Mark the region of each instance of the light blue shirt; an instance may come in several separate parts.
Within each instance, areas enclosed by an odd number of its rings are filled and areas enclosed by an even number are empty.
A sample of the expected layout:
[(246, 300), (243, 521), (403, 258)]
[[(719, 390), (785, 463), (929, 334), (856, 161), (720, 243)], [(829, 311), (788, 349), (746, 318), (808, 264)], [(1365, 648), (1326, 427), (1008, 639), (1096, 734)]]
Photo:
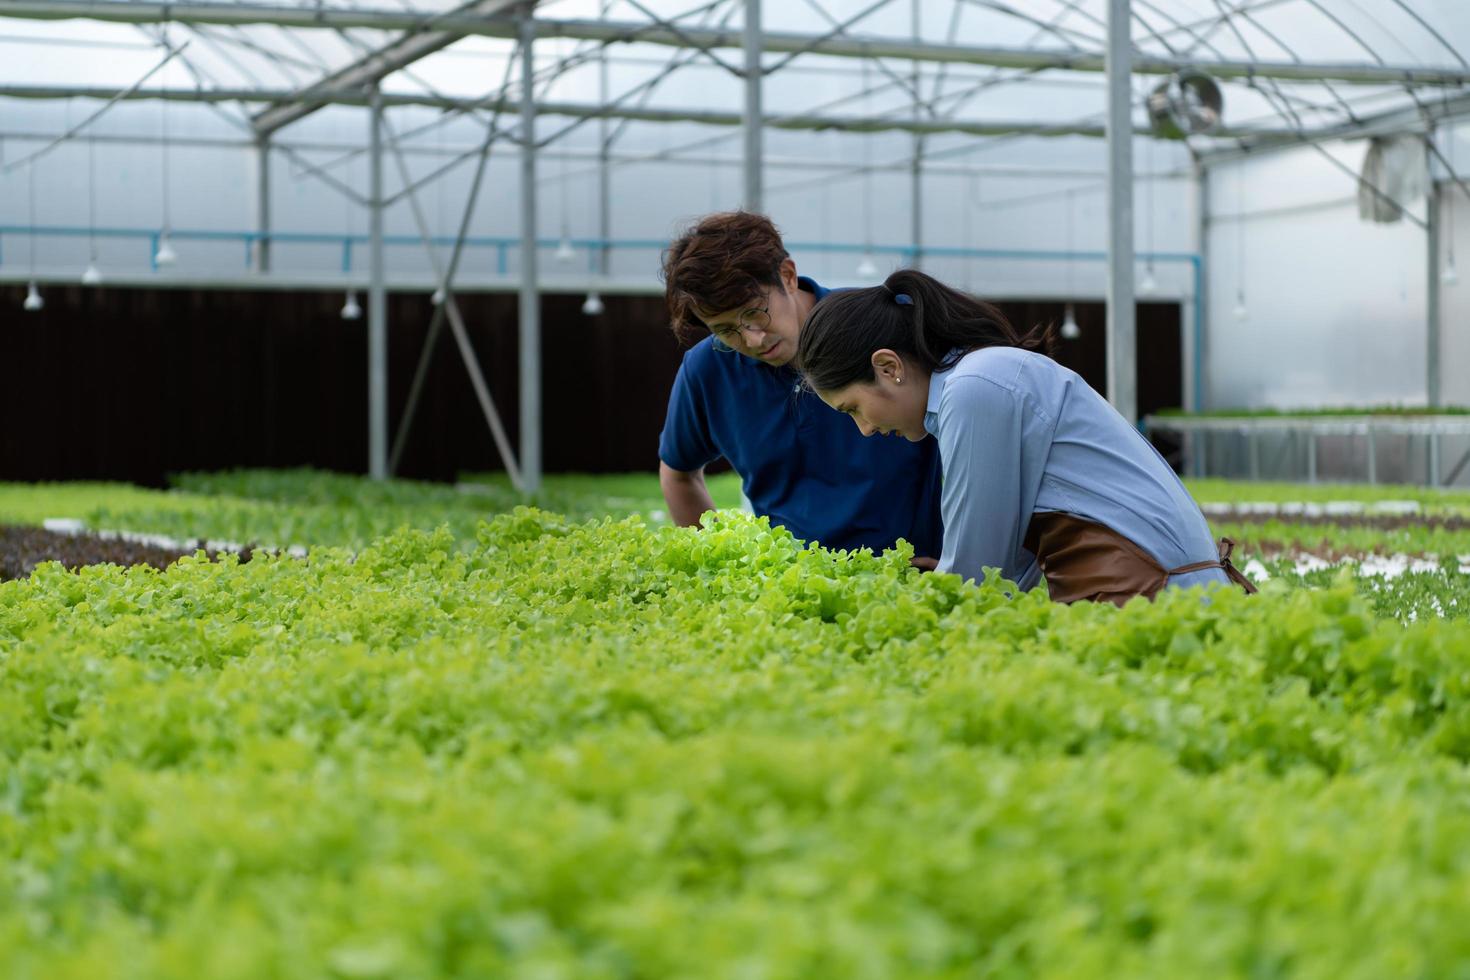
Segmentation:
[[(943, 470), (941, 507), (945, 531), (940, 570), (979, 580), (985, 567), (995, 567), (1026, 590), (1041, 580), (1036, 557), (1022, 546), (1033, 513), (1062, 512), (1104, 525), (1140, 546), (1166, 569), (1219, 558), (1205, 517), (1178, 477), (1150, 443), (1077, 374), (1046, 356), (1010, 347), (993, 347), (965, 354), (952, 368), (932, 374), (924, 426), (938, 440)], [(1168, 585), (1182, 587), (1229, 581), (1222, 568), (1171, 576)]]

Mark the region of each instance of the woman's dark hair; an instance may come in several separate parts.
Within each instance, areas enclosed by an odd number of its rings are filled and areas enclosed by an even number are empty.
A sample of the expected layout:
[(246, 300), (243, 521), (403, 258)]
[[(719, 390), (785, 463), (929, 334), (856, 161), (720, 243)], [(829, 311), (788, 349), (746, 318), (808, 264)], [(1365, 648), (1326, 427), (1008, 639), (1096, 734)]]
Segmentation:
[(881, 286), (832, 293), (816, 305), (801, 329), (796, 360), (812, 390), (834, 391), (855, 382), (870, 382), (875, 378), (870, 356), (879, 349), (889, 348), (931, 373), (947, 367), (965, 353), (989, 347), (1009, 346), (1051, 355), (1056, 346), (1055, 334), (1049, 325), (1037, 326), (1022, 334), (996, 306), (954, 289), (915, 269), (894, 271)]
[(781, 284), (780, 269), (788, 255), (776, 226), (765, 215), (743, 211), (708, 214), (678, 236), (662, 255), (662, 272), (671, 327), (685, 341), (703, 335), (705, 327), (701, 314), (723, 313), (751, 302), (766, 287)]

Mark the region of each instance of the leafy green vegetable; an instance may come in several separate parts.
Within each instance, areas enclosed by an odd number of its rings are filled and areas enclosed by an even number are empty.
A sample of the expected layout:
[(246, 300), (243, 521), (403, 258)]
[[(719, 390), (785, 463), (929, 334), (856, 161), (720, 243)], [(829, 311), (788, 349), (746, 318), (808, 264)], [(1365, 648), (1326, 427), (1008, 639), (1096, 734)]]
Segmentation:
[(317, 547), (306, 560), (260, 557), (245, 565), (187, 559), (167, 571), (47, 567), (0, 588), (0, 964), (5, 977), (472, 977), (1454, 976), (1470, 967), (1470, 660), (1470, 623), (1383, 619), (1345, 577), (1312, 591), (1269, 584), (1260, 596), (1168, 592), (1155, 604), (1058, 606), (994, 578), (977, 586), (908, 568), (908, 549), (877, 556), (808, 549), (758, 519), (724, 513), (702, 532), (650, 526), (638, 518), (585, 522), (521, 507), (482, 524), (466, 542), (448, 528), (391, 532), (357, 552)]
[(1330, 483), (1305, 484), (1253, 481), (1238, 481), (1215, 478), (1192, 478), (1185, 481), (1192, 494), (1201, 503), (1237, 504), (1258, 502), (1293, 503), (1357, 502), (1368, 505), (1389, 501), (1415, 501), (1425, 514), (1470, 514), (1470, 492), (1462, 490), (1441, 490), (1417, 485), (1352, 484)]

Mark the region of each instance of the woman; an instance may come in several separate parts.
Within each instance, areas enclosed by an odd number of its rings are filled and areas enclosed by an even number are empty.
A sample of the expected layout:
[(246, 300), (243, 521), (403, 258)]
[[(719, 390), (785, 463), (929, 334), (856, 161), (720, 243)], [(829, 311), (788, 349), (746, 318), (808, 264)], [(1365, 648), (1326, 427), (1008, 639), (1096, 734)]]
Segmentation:
[(1121, 604), (1136, 595), (1151, 597), (1167, 585), (1181, 587), (1229, 581), (1256, 591), (1228, 559), (1233, 542), (1223, 540), (1217, 553), (1204, 516), (1174, 472), (1145, 438), (1075, 373), (1047, 357), (1055, 342), (1047, 327), (1019, 333), (995, 307), (954, 290), (918, 271), (900, 270), (879, 287), (835, 293), (816, 306), (799, 336), (798, 359), (808, 384), (830, 407), (850, 415), (864, 435), (898, 435), (916, 443), (932, 433), (939, 443), (943, 472), (941, 508), (945, 531), (940, 569), (978, 580), (990, 566), (1028, 590), (1044, 575), (1053, 600), (1104, 600)]

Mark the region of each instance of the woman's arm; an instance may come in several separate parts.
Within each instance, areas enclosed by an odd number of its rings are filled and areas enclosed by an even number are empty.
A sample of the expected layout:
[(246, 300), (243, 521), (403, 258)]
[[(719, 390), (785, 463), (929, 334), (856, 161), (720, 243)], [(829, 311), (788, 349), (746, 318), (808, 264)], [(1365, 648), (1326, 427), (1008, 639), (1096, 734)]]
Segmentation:
[(1035, 416), (1025, 393), (983, 376), (957, 375), (947, 379), (939, 411), (939, 439), (944, 475), (941, 504), (944, 527), (944, 550), (938, 570), (953, 572), (967, 579), (981, 580), (986, 567), (997, 567), (1006, 578), (1029, 590), (1040, 579), (1034, 558), (1021, 546), (1029, 523), (1046, 454), (1027, 453), (1028, 420)]

